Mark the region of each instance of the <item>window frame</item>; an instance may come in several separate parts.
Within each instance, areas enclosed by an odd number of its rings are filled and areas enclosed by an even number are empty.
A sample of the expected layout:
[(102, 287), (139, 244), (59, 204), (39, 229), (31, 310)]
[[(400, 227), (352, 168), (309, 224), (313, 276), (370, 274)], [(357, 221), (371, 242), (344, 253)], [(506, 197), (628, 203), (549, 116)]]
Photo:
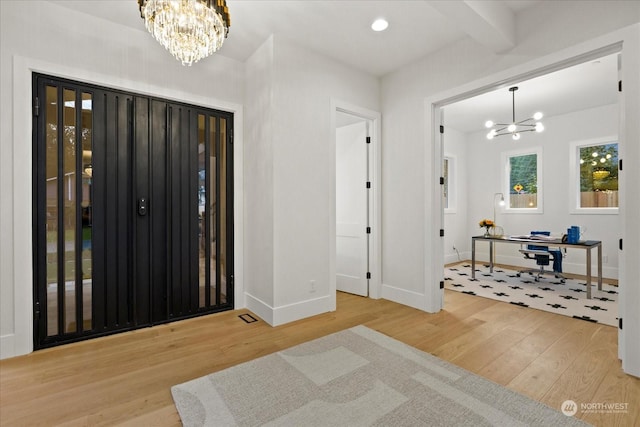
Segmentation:
[[(505, 206), (503, 212), (511, 214), (544, 214), (543, 203), (544, 198), (543, 195), (544, 190), (543, 183), (543, 150), (541, 146), (529, 147), (517, 150), (505, 151), (501, 153), (502, 171), (502, 187), (505, 200)], [(514, 157), (518, 157), (532, 154), (536, 154), (536, 171), (537, 177), (536, 208), (511, 208), (510, 167), (510, 159)]]
[[(444, 185), (443, 188), (443, 208), (445, 214), (453, 214), (457, 212), (457, 193), (456, 189), (457, 183), (456, 175), (457, 167), (457, 160), (456, 156), (448, 154), (443, 155), (443, 176), (446, 180), (445, 184), (448, 191), (448, 196), (444, 198)], [(447, 162), (448, 169), (445, 174), (444, 162)]]
[(580, 175), (579, 152), (580, 148), (598, 145), (618, 144), (618, 160), (620, 157), (620, 142), (618, 137), (614, 135), (592, 139), (572, 141), (569, 145), (569, 160), (570, 164), (569, 189), (569, 214), (610, 215), (617, 215), (619, 212), (619, 207), (580, 207)]

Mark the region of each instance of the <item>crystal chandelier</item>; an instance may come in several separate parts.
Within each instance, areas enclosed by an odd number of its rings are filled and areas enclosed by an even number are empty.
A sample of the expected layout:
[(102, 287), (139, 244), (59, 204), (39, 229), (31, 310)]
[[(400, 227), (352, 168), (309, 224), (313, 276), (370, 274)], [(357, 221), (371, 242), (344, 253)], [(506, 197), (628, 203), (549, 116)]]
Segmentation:
[(203, 58), (208, 56), (220, 49), (228, 33), (230, 22), (230, 16), (225, 0), (138, 0), (141, 16), (144, 20), (146, 27), (156, 40), (184, 65), (189, 66)]
[(489, 120), (485, 124), (486, 128), (491, 128), (490, 132), (486, 135), (490, 140), (497, 136), (511, 135), (514, 140), (519, 140), (522, 132), (542, 132), (545, 128), (539, 120), (544, 116), (541, 112), (535, 113), (532, 118), (528, 118), (517, 122), (515, 116), (515, 92), (519, 88), (515, 86), (508, 89), (512, 92), (512, 123), (495, 123)]

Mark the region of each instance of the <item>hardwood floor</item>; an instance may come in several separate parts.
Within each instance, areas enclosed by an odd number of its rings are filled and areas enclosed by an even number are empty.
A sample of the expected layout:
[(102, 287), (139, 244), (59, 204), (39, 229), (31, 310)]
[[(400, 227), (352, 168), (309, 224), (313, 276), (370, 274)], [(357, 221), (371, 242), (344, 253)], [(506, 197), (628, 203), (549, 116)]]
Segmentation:
[(232, 311), (40, 351), (0, 362), (0, 425), (6, 426), (60, 425), (69, 426), (118, 425), (145, 426), (180, 426), (180, 421), (170, 394), (170, 386), (325, 335), (362, 324), (416, 347), (558, 409), (563, 401), (570, 399), (580, 404), (626, 404), (627, 412), (583, 414), (579, 409), (577, 416), (596, 426), (640, 426), (640, 379), (622, 373), (617, 354), (617, 330), (611, 327), (445, 290), (445, 309), (436, 314), (429, 314), (385, 300), (373, 300), (338, 292), (338, 310), (274, 328), (261, 321), (248, 324), (238, 317), (248, 310)]

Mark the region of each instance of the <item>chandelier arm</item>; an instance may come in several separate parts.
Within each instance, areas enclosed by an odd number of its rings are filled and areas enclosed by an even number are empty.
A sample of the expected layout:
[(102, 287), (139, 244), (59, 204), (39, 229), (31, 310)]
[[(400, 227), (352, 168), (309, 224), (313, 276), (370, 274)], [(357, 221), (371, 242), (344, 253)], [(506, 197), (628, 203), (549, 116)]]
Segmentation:
[(494, 137), (509, 135), (513, 135), (517, 133), (531, 132), (535, 132), (535, 129), (525, 129), (521, 130), (517, 130), (513, 132), (507, 131), (508, 132), (498, 133), (494, 134)]
[(534, 126), (537, 124), (533, 123), (524, 123), (527, 122), (530, 120), (534, 121), (532, 120), (534, 119), (530, 117), (527, 119), (525, 119), (518, 122), (513, 122), (518, 126)]

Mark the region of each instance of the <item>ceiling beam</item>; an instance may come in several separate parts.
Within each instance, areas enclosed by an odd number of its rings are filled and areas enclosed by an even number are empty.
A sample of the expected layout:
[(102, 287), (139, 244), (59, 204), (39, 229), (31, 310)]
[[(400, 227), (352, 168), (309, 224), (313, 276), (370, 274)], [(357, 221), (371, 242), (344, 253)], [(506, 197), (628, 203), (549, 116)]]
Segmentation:
[(502, 53), (511, 49), (516, 46), (515, 16), (514, 12), (501, 2), (495, 1), (474, 1), (470, 0), (460, 1), (443, 0), (445, 1), (429, 1), (429, 4), (451, 21), (457, 25), (471, 37), (484, 46), (496, 53)]

